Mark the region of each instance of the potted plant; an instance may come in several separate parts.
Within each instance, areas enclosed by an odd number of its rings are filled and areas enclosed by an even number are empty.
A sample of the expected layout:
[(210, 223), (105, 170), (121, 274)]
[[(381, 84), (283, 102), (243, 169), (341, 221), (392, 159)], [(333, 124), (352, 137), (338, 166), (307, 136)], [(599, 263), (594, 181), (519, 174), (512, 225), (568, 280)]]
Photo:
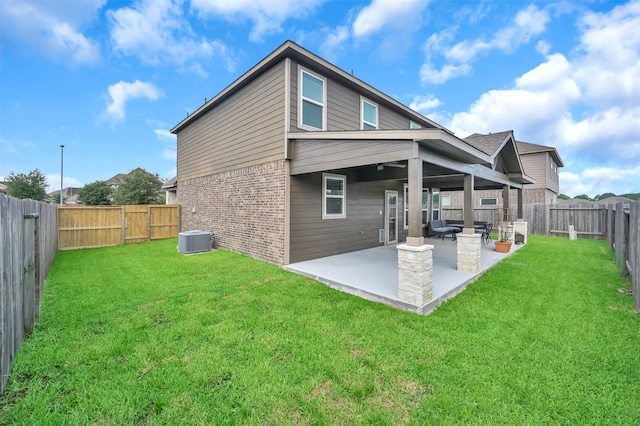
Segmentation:
[(512, 228), (508, 226), (503, 225), (499, 227), (499, 231), (498, 240), (494, 243), (497, 252), (506, 253), (510, 251), (512, 243), (511, 239), (512, 235)]

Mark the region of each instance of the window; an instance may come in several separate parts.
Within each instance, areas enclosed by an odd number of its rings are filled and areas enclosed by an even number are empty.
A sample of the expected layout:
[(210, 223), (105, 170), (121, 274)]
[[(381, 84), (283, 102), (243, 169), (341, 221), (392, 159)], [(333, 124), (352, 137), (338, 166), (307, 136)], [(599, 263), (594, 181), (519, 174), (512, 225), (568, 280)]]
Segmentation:
[(412, 121), (410, 121), (410, 129), (421, 129), (422, 127), (422, 126)]
[[(422, 224), (425, 225), (427, 224), (428, 211), (429, 195), (428, 188), (423, 188), (422, 205)], [(408, 184), (404, 184), (404, 221), (403, 228), (408, 229), (409, 216), (408, 201)]]
[(323, 173), (323, 184), (322, 207), (322, 219), (333, 219), (346, 218), (346, 176), (340, 175), (327, 174)]
[(441, 195), (441, 206), (443, 207), (447, 206), (446, 207), (450, 206), (450, 195)]
[(497, 206), (497, 198), (481, 198), (480, 203), (481, 206)]
[(326, 80), (301, 69), (300, 74), (300, 80), (299, 89), (300, 93), (299, 114), (299, 127), (311, 130), (326, 130), (326, 110), (325, 106), (326, 98)]
[(440, 193), (439, 189), (434, 188), (432, 191), (432, 220), (439, 220), (440, 218)]
[(378, 127), (378, 106), (374, 103), (367, 100), (361, 97), (361, 130), (376, 130)]

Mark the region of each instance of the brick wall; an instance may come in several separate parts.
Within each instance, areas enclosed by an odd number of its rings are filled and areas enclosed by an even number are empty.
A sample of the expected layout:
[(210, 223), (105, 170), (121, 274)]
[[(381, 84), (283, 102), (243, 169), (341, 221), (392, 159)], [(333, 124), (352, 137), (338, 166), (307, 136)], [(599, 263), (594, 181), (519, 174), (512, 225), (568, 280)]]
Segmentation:
[[(525, 187), (523, 191), (523, 200), (524, 204), (550, 204), (553, 193), (543, 188), (536, 189)], [(478, 190), (474, 192), (474, 207), (480, 207), (481, 198), (497, 198), (497, 207), (501, 208), (503, 203), (502, 200), (502, 190)], [(458, 208), (463, 206), (464, 202), (464, 195), (463, 191), (457, 191), (451, 192), (443, 191), (441, 195), (448, 195), (450, 198), (450, 208)], [(509, 200), (511, 205), (517, 205), (517, 189), (511, 189), (509, 193)]]
[(284, 264), (285, 230), (285, 189), (286, 171), (284, 161), (276, 161), (178, 182), (177, 200), (182, 206), (182, 230), (204, 230), (215, 234), (214, 239), (216, 247), (229, 249), (277, 264)]

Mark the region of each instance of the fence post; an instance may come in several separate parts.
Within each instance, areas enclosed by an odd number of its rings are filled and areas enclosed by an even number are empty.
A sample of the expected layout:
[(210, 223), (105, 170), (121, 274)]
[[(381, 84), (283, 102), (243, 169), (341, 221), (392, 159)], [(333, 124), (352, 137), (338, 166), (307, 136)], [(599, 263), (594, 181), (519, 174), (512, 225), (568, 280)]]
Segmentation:
[(22, 290), (22, 312), (23, 328), (24, 334), (30, 334), (33, 330), (35, 321), (36, 291), (36, 241), (35, 237), (36, 231), (36, 221), (39, 214), (28, 214), (24, 215), (23, 252), (23, 265)]
[(629, 262), (631, 269), (631, 277), (632, 291), (635, 303), (636, 311), (640, 312), (640, 201), (631, 202), (630, 208), (629, 227), (629, 249), (630, 257)]
[(615, 232), (614, 223), (614, 207), (611, 203), (607, 207), (607, 240), (610, 248), (613, 249), (613, 240)]
[(626, 270), (625, 249), (625, 236), (624, 232), (625, 226), (623, 204), (619, 202), (616, 206), (615, 229), (614, 248), (616, 263), (618, 269), (623, 275)]

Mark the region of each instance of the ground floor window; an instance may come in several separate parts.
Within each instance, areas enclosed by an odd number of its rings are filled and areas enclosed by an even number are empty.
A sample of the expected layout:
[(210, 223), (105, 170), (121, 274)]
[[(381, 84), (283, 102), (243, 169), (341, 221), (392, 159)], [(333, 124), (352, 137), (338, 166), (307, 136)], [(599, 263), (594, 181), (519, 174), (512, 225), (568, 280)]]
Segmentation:
[(347, 176), (323, 173), (323, 185), (322, 208), (322, 219), (335, 219), (346, 218), (346, 177)]
[(497, 198), (481, 198), (480, 203), (481, 206), (497, 206)]

